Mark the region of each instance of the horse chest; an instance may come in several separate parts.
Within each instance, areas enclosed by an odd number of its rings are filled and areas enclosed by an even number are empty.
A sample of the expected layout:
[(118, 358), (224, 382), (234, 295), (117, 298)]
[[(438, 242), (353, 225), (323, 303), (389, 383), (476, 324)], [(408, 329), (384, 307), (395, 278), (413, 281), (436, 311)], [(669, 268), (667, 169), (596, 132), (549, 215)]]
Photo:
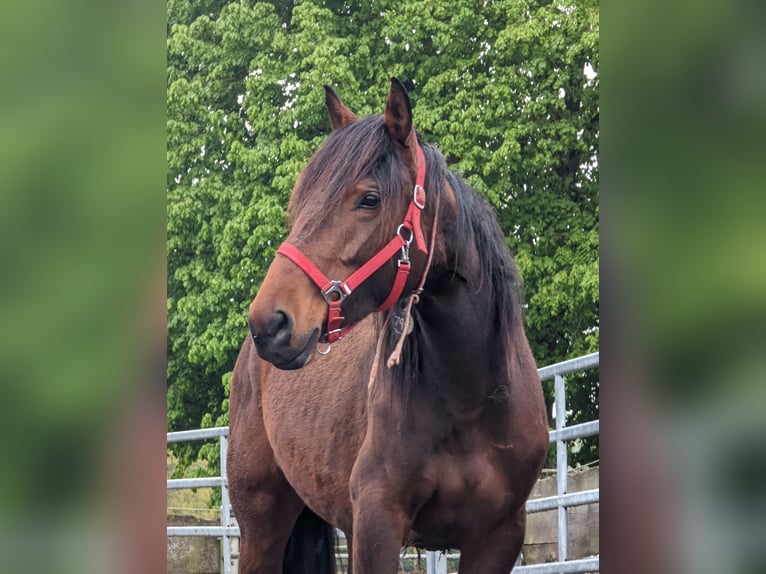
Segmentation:
[(506, 474), (490, 452), (458, 455), (443, 453), (434, 457), (425, 470), (425, 474), (435, 483), (434, 491), (418, 512), (413, 525), (413, 541), (429, 548), (456, 547), (461, 540), (477, 536), (479, 531), (496, 522), (498, 518), (506, 514), (514, 498), (512, 490)]
[[(347, 365), (328, 367), (324, 361), (317, 361), (298, 371), (271, 371), (267, 383), (262, 388), (264, 426), (276, 463), (300, 498), (323, 518), (348, 531), (351, 527), (351, 507), (348, 480), (363, 438), (366, 424), (365, 404), (366, 386), (354, 383), (358, 380)], [(317, 385), (317, 380), (334, 380), (334, 385)], [(363, 323), (359, 328), (362, 336), (369, 329)], [(361, 405), (361, 408), (349, 409), (347, 403)]]

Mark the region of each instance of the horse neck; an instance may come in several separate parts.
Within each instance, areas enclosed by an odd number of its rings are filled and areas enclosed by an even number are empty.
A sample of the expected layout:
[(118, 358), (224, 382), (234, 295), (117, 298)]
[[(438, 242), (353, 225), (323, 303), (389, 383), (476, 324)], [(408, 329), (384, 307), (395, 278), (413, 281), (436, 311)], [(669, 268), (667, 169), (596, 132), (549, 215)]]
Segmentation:
[(433, 389), (446, 400), (468, 411), (481, 407), (499, 386), (507, 383), (505, 342), (496, 319), (497, 312), (487, 286), (476, 289), (458, 275), (449, 273), (433, 288), (424, 292), (416, 309), (418, 327), (417, 334), (417, 345), (420, 364), (419, 377), (426, 387)]

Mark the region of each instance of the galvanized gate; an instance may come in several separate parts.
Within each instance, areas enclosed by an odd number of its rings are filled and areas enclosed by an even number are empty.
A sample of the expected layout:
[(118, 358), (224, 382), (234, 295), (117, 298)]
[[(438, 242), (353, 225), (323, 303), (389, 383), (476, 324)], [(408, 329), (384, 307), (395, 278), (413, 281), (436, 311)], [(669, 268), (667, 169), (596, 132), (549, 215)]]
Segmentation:
[[(550, 442), (556, 442), (556, 460), (557, 492), (556, 496), (535, 499), (527, 502), (527, 513), (533, 513), (556, 509), (558, 514), (558, 561), (544, 564), (519, 565), (514, 568), (513, 573), (536, 574), (580, 573), (599, 571), (599, 556), (568, 561), (567, 508), (580, 505), (597, 503), (599, 499), (599, 488), (572, 493), (568, 492), (568, 467), (566, 441), (599, 434), (599, 420), (570, 426), (566, 426), (566, 375), (596, 367), (599, 363), (599, 352), (584, 356), (538, 369), (541, 380), (554, 379), (555, 401), (555, 429), (550, 432)], [(167, 536), (200, 536), (221, 538), (221, 573), (231, 574), (238, 558), (236, 550), (232, 551), (232, 542), (238, 542), (239, 530), (232, 515), (226, 479), (226, 455), (228, 440), (228, 427), (213, 428), (167, 433), (167, 443), (219, 439), (221, 471), (219, 476), (206, 478), (167, 479), (167, 489), (198, 488), (207, 487), (222, 488), (221, 526), (167, 526)], [(427, 574), (447, 574), (447, 559), (459, 559), (459, 553), (445, 553), (429, 551), (425, 553)]]

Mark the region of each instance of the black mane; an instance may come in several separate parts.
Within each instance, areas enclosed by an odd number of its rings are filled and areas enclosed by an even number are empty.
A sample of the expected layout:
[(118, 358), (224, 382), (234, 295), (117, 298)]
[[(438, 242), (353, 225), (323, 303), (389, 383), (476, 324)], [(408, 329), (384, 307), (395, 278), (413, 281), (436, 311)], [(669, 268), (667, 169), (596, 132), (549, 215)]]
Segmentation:
[[(424, 144), (418, 137), (427, 162), (426, 190), (429, 197), (433, 197), (437, 194), (444, 198), (449, 186), (453, 192), (457, 202), (457, 216), (452, 229), (440, 223), (439, 234), (444, 240), (442, 259), (435, 258), (429, 275), (434, 277), (426, 282), (424, 297), (428, 296), (429, 285), (445, 278), (461, 276), (475, 292), (485, 291), (486, 308), (476, 308), (477, 312), (495, 321), (498, 339), (506, 350), (511, 347), (511, 337), (520, 317), (523, 290), (521, 276), (508, 248), (505, 236), (499, 226), (492, 209), (479, 193), (448, 168), (444, 157), (435, 146)], [(417, 337), (409, 336), (405, 343), (400, 364), (392, 369), (392, 375), (396, 386), (405, 398), (411, 387), (418, 378), (420, 365)], [(395, 347), (400, 335), (389, 328), (387, 343), (384, 347), (383, 363)], [(498, 368), (508, 368), (508, 356), (500, 356)], [(413, 313), (417, 316), (417, 305)]]
[[(306, 218), (305, 232), (309, 234), (324, 222), (327, 213), (336, 210), (343, 200), (351, 185), (363, 178), (371, 176), (375, 180), (381, 195), (383, 213), (390, 213), (394, 211), (391, 207), (404, 193), (402, 174), (405, 170), (399, 155), (386, 131), (382, 115), (373, 115), (356, 120), (334, 132), (324, 141), (302, 173), (291, 199), (289, 210), (289, 220), (291, 224), (299, 213)], [(321, 194), (321, 202), (310, 202), (317, 192)], [(393, 230), (398, 225), (392, 222)]]
[(499, 226), (492, 208), (481, 196), (460, 177), (447, 168), (445, 158), (434, 146), (422, 145), (427, 160), (428, 170), (427, 181), (438, 182), (438, 193), (443, 195), (445, 183), (453, 189), (457, 200), (458, 216), (454, 232), (444, 231), (448, 252), (454, 252), (457, 270), (467, 272), (465, 277), (477, 290), (486, 287), (489, 291), (489, 297), (493, 308), (486, 310), (496, 313), (501, 323), (501, 333), (507, 333), (520, 310), (522, 295), (522, 283), (520, 274), (508, 248), (505, 236)]

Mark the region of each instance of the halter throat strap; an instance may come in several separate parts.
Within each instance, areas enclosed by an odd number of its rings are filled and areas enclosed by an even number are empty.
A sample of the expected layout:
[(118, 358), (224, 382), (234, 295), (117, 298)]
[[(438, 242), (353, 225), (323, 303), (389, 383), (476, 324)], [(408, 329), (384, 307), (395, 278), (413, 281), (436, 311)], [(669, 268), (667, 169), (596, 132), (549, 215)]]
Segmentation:
[(426, 204), (426, 195), (424, 187), (426, 168), (425, 157), (420, 147), (416, 142), (417, 171), (413, 195), (402, 223), (391, 240), (357, 270), (344, 280), (330, 280), (295, 246), (286, 242), (282, 243), (276, 252), (287, 258), (303, 271), (319, 289), (328, 306), (327, 332), (320, 338), (320, 342), (333, 343), (344, 337), (355, 324), (343, 325), (345, 318), (342, 314), (341, 304), (354, 290), (388, 262), (397, 252), (401, 252), (395, 279), (388, 297), (374, 312), (387, 311), (400, 298), (410, 271), (409, 247), (413, 240), (421, 252), (428, 254), (421, 224), (421, 214)]

